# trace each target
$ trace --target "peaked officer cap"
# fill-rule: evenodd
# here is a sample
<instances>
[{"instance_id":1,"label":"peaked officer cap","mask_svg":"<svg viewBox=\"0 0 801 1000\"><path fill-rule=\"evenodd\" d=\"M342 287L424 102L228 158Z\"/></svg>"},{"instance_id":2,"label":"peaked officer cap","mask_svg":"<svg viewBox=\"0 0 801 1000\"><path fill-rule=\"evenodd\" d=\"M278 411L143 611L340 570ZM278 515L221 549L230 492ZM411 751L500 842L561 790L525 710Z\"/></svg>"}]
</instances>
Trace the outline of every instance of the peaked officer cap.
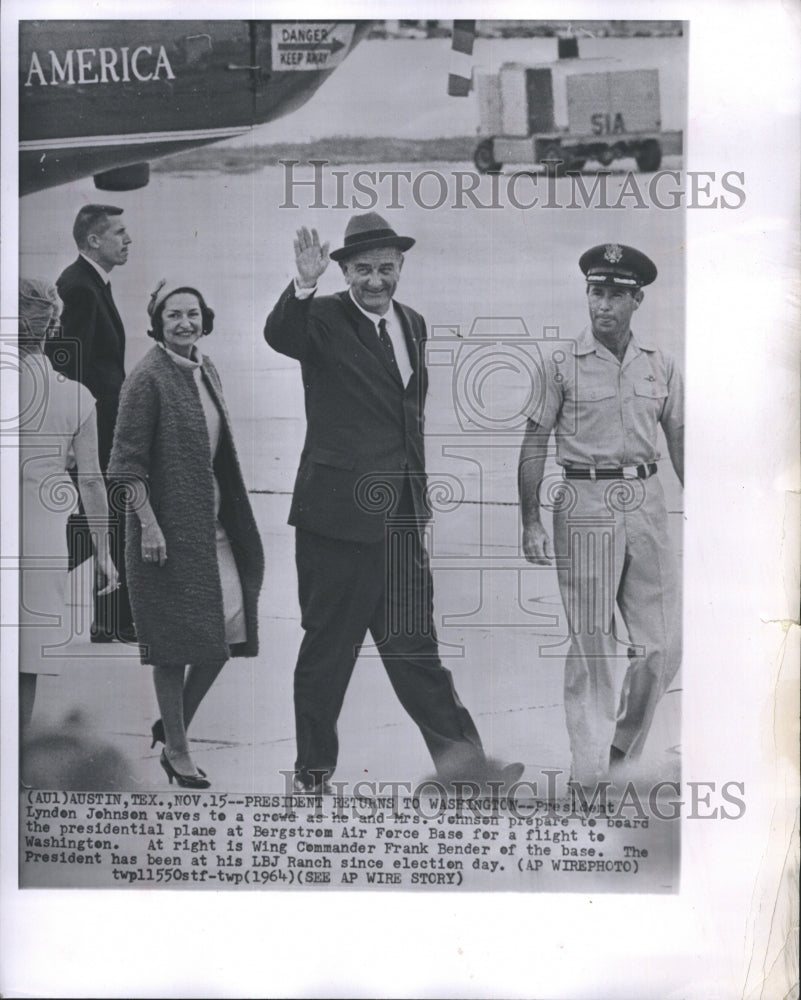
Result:
<instances>
[{"instance_id":1,"label":"peaked officer cap","mask_svg":"<svg viewBox=\"0 0 801 1000\"><path fill-rule=\"evenodd\" d=\"M602 284L616 286L623 288L638 288L652 283L657 278L657 268L647 256L634 248L616 243L608 243L591 248L582 255L579 261L579 266L586 277L588 284Z\"/></svg>"}]
</instances>

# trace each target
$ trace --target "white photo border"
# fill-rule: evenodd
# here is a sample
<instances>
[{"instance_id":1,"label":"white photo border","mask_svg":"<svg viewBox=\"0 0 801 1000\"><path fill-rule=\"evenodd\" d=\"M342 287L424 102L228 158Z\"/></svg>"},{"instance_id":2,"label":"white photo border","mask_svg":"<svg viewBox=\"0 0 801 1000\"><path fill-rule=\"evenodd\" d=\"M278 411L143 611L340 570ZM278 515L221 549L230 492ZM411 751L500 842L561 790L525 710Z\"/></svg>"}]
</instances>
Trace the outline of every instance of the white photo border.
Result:
<instances>
[{"instance_id":1,"label":"white photo border","mask_svg":"<svg viewBox=\"0 0 801 1000\"><path fill-rule=\"evenodd\" d=\"M687 485L685 500L684 782L744 782L747 811L740 820L683 820L681 890L677 896L497 894L393 895L173 893L17 890L16 643L3 631L0 988L4 996L462 996L715 998L784 996L793 986L783 946L797 908L797 752L799 472L798 451L799 156L801 75L801 6L773 0L704 0L700 3L618 0L602 5L567 0L535 11L538 18L665 18L690 21L690 107L685 170L745 173L746 202L740 210L698 209L687 211ZM16 25L19 18L110 17L299 17L297 4L103 3L93 4L5 0L2 11L2 323L17 310ZM2 458L2 553L16 550L16 456ZM382 5L381 15L481 16L486 4ZM14 620L16 594L3 578L2 620ZM339 3L337 13L369 17L375 6ZM531 5L506 4L491 11L532 18ZM302 17L331 16L331 7L307 2Z\"/></svg>"}]
</instances>

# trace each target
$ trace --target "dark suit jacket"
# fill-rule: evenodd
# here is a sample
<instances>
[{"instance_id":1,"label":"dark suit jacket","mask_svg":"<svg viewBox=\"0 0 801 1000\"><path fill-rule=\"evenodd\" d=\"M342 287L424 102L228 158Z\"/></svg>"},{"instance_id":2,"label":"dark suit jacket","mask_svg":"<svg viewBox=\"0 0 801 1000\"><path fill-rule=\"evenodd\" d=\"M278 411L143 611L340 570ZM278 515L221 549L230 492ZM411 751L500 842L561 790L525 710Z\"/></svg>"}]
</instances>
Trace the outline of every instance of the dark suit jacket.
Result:
<instances>
[{"instance_id":1,"label":"dark suit jacket","mask_svg":"<svg viewBox=\"0 0 801 1000\"><path fill-rule=\"evenodd\" d=\"M384 535L385 519L409 482L416 518L422 522L431 515L426 500L423 409L427 385L423 348L426 337L425 321L416 311L395 302L395 309L406 338L413 373L406 388L388 359L372 324L353 303L348 292L299 300L294 293L294 282L285 290L266 321L264 336L272 348L301 362L306 404L307 432L293 494L289 524L327 537L357 541L379 541Z\"/></svg>"},{"instance_id":2,"label":"dark suit jacket","mask_svg":"<svg viewBox=\"0 0 801 1000\"><path fill-rule=\"evenodd\" d=\"M45 350L55 369L86 386L96 399L100 466L105 470L111 449L120 391L124 378L125 335L122 321L99 273L80 255L77 260L63 271L57 281L57 290L64 304L61 320L62 328L61 338L47 342Z\"/></svg>"}]
</instances>

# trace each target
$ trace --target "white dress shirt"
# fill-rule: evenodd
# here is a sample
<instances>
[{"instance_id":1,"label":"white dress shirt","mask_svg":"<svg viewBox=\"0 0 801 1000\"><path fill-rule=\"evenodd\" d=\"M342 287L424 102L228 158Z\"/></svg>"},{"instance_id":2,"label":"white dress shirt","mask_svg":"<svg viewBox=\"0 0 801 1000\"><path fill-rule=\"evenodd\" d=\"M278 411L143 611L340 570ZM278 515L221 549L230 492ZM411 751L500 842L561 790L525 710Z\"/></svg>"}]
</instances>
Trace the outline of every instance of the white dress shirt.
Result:
<instances>
[{"instance_id":1,"label":"white dress shirt","mask_svg":"<svg viewBox=\"0 0 801 1000\"><path fill-rule=\"evenodd\" d=\"M359 310L375 327L377 339L379 335L378 326L381 319L385 320L388 335L392 344L398 369L401 375L403 386L407 385L413 372L406 341L400 321L394 307L394 302L390 301L390 307L383 317L369 312L362 308L349 289L349 294L352 301ZM311 288L300 287L295 279L294 291L297 298L302 299L310 297L317 289L316 285Z\"/></svg>"},{"instance_id":2,"label":"white dress shirt","mask_svg":"<svg viewBox=\"0 0 801 1000\"><path fill-rule=\"evenodd\" d=\"M109 274L98 264L84 253L79 251L80 256L95 269L105 284L108 285L110 282Z\"/></svg>"}]
</instances>

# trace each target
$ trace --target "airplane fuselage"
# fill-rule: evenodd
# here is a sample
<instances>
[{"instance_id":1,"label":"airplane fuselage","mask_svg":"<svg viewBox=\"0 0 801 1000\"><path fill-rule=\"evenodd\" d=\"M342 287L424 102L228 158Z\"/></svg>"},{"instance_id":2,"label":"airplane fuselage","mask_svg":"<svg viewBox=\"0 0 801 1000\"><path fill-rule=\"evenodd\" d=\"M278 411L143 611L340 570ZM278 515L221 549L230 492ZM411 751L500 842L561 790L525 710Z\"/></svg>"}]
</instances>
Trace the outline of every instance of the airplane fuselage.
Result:
<instances>
[{"instance_id":1,"label":"airplane fuselage","mask_svg":"<svg viewBox=\"0 0 801 1000\"><path fill-rule=\"evenodd\" d=\"M366 33L371 22L169 21L24 21L20 23L19 95L20 194L26 193L234 136L284 115L305 103Z\"/></svg>"}]
</instances>

